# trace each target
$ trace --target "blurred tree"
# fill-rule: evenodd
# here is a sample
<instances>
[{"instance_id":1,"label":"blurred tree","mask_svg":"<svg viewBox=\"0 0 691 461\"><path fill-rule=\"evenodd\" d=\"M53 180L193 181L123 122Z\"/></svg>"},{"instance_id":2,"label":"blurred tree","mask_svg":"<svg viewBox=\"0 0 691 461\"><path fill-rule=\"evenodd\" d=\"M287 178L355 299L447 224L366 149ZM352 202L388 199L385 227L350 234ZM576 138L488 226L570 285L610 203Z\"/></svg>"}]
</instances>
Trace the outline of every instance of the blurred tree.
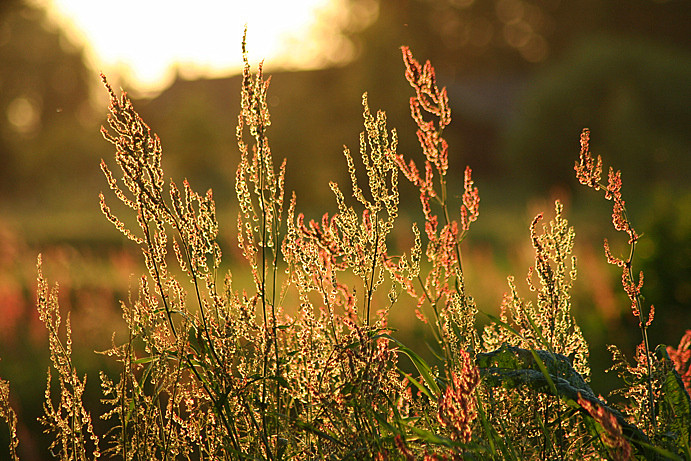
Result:
<instances>
[{"instance_id":1,"label":"blurred tree","mask_svg":"<svg viewBox=\"0 0 691 461\"><path fill-rule=\"evenodd\" d=\"M93 149L91 142L98 135L89 101L88 71L84 63L82 51L69 41L62 32L46 21L43 11L27 3L16 0L2 3L0 10L0 120L0 191L7 197L17 197L42 190L42 184L53 188L58 180L64 185L64 178L75 178L84 171L87 153ZM87 167L93 169L96 163L92 158Z\"/></svg>"},{"instance_id":2,"label":"blurred tree","mask_svg":"<svg viewBox=\"0 0 691 461\"><path fill-rule=\"evenodd\" d=\"M606 158L608 164L622 170L628 191L647 195L655 183L668 182L688 187L688 173L691 169L691 133L688 128L691 124L691 114L688 109L691 96L691 53L636 40L617 40L610 37L600 37L585 41L557 62L538 73L526 90L505 135L504 151L516 178L526 179L539 190L556 183L564 187L577 187L570 167L578 149L578 134L582 128L589 127L593 134L594 151Z\"/></svg>"},{"instance_id":3,"label":"blurred tree","mask_svg":"<svg viewBox=\"0 0 691 461\"><path fill-rule=\"evenodd\" d=\"M691 314L691 191L687 188L681 191L666 185L658 188L653 195L651 206L654 210L647 212L640 228L648 231L641 241L640 256L641 268L646 273L643 291L646 297L646 301L655 305L657 314L651 329L651 338L661 343L676 345L686 329L690 328Z\"/></svg>"},{"instance_id":4,"label":"blurred tree","mask_svg":"<svg viewBox=\"0 0 691 461\"><path fill-rule=\"evenodd\" d=\"M463 153L455 158L472 155L467 161L477 170L478 178L512 176L523 183L530 183L541 191L555 183L572 183L571 160L577 151L578 132L589 124L600 147L621 146L619 160L637 152L636 161L628 162L647 172L652 168L662 179L678 159L688 159L688 97L690 63L688 57L691 40L688 30L691 2L678 0L380 0L378 18L373 25L353 37L361 52L354 66L364 88L387 99L382 105L396 114L406 110L400 94L409 94L400 76L400 56L390 51L406 43L420 59L430 59L437 69L440 82L448 86L455 119L447 134L452 148ZM598 120L572 115L585 105L591 114L598 114ZM531 90L518 100L522 87ZM564 119L572 117L574 123L563 124ZM598 42L587 39L608 36Z\"/></svg>"},{"instance_id":5,"label":"blurred tree","mask_svg":"<svg viewBox=\"0 0 691 461\"><path fill-rule=\"evenodd\" d=\"M540 63L569 51L573 43L588 35L605 33L614 35L653 39L658 42L689 47L691 40L688 31L688 19L691 12L691 3L683 0L432 0L380 0L378 20L364 31L354 36L366 58L383 57L390 47L405 44L418 49L418 53L432 60L447 77L522 71L532 69L531 64Z\"/></svg>"}]
</instances>

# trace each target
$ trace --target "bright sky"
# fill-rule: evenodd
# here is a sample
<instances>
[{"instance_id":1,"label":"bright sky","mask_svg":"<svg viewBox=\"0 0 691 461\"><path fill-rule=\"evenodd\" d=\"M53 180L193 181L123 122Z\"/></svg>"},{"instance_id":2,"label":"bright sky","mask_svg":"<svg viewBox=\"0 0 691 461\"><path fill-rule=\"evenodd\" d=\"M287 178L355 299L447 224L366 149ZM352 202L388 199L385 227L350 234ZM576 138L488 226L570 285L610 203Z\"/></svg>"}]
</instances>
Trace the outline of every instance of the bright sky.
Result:
<instances>
[{"instance_id":1,"label":"bright sky","mask_svg":"<svg viewBox=\"0 0 691 461\"><path fill-rule=\"evenodd\" d=\"M252 64L264 59L268 68L314 68L349 59L353 55L352 45L339 34L340 26L349 14L344 14L344 0L198 0L193 1L163 0L120 0L107 2L100 0L35 0L47 7L50 18L67 29L73 41L85 45L88 59L95 68L109 74L117 73L141 91L155 91L161 89L174 78L176 66L183 77L189 78L227 74L241 69L241 43L244 26L248 25L248 49Z\"/></svg>"}]
</instances>

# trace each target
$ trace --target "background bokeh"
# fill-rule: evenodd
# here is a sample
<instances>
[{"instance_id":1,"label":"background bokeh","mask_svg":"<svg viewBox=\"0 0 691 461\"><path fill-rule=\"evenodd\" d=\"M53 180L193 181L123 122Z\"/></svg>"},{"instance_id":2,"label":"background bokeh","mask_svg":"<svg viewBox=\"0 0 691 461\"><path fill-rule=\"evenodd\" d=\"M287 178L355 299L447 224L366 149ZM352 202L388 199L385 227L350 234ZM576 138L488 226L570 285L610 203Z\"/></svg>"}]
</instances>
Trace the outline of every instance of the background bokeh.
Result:
<instances>
[{"instance_id":1,"label":"background bokeh","mask_svg":"<svg viewBox=\"0 0 691 461\"><path fill-rule=\"evenodd\" d=\"M637 250L635 269L645 271L645 301L656 305L657 315L651 331L651 343L676 344L686 328L691 328L691 151L691 3L684 0L351 0L341 3L348 21L325 15L323 28L337 27L348 42L349 59L332 59L333 66L305 72L270 68L271 145L274 158L288 158L287 188L297 191L298 206L309 218L336 210L327 182L349 183L342 145L356 151L361 127L361 93L368 91L371 108L385 110L401 141L399 151L412 156L420 155L408 107L410 89L404 78L399 46L408 45L419 60L430 59L437 69L438 83L448 87L454 120L446 134L450 147L452 197L462 195L462 170L470 164L481 196L480 216L463 248L468 287L483 311L496 313L510 273L521 281L532 261L528 225L538 211L551 217L555 197L566 203L566 216L575 227L579 274L574 293L574 312L591 346L594 390L604 395L618 383L602 371L611 365L605 344L616 343L630 356L641 336L620 284L620 272L605 262L601 241L607 236L616 250L625 251L626 242L610 228L610 203L577 183L573 173L581 128L591 128L593 151L623 173L624 193L635 228L644 235ZM100 214L97 196L106 186L98 165L101 158L110 159L112 150L98 132L106 113L106 98L97 71L85 59L84 44L76 42L38 6L15 0L0 2L0 377L11 380L13 403L20 416L23 460L46 459L46 443L37 424L48 366L46 337L34 309L36 255L42 251L47 278L60 283L62 306L73 318L77 365L89 376L90 408L99 409L97 368L112 369L113 364L93 351L108 348L112 332L123 333L118 306L141 270L137 253ZM156 94L133 92L139 112L163 141L164 169L177 181L187 176L197 191L212 187L219 207L226 264L241 272L235 246L234 170L240 157L234 142L241 80L237 76L185 79L181 74ZM425 338L404 300L392 320L401 337L423 353ZM410 242L408 223L421 217L414 189L402 182L403 210L398 237L403 247ZM126 76L108 75L114 84L130 90ZM0 432L4 448L7 433Z\"/></svg>"}]
</instances>

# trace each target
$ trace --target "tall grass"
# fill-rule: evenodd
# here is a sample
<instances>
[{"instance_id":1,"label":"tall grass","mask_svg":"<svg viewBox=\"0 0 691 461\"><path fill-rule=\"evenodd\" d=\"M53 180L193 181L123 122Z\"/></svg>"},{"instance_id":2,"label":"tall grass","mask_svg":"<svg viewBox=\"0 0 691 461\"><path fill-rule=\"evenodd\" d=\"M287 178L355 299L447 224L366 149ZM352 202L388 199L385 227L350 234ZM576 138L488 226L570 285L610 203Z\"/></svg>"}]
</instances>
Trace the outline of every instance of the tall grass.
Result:
<instances>
[{"instance_id":1,"label":"tall grass","mask_svg":"<svg viewBox=\"0 0 691 461\"><path fill-rule=\"evenodd\" d=\"M639 237L629 220L621 193L621 174L610 171L607 185L600 182L603 163L589 152L589 131L583 130L576 178L613 200L613 226L628 235L629 256L615 256L605 241L606 260L622 268L622 282L640 326L642 341L632 366L613 345L614 367L624 379L625 406L616 406L597 395L589 381L588 345L571 312L570 291L577 277L573 230L559 201L548 224L538 214L529 226L536 261L527 274L531 297L523 298L511 276L499 316L478 332L475 320L480 313L465 285L461 244L479 216L480 195L468 166L461 179L449 173L448 146L443 133L452 119L446 88L439 89L431 63L420 64L405 46L402 51L406 77L414 91L409 103L422 150L421 158L407 158L397 152L397 132L388 128L385 112L370 110L367 94L362 97L364 131L360 135L359 156L344 148L344 159L352 180L348 191L331 182L338 211L309 222L299 211L298 198L284 190L285 160L276 169L269 142L270 116L266 100L269 84L260 67L252 73L243 41L244 68L236 136L241 158L236 174L238 244L253 282L238 288L231 273L221 274L222 251L217 241L219 227L212 190L198 194L188 181L167 180L163 170L161 145L124 93L117 95L103 77L110 99L108 125L101 132L115 147L115 162L100 162L111 193L129 214L120 218L104 194L99 197L104 216L141 251L147 270L122 306L128 337L103 353L120 365L119 375L99 375L106 411L97 416L110 424L108 433L95 433L92 412L82 401L85 383L72 362L70 317L61 318L56 287L49 287L38 260L38 311L48 333L52 370L48 372L42 424L53 439L51 450L58 460L107 458L128 460L221 459L243 460L322 459L690 459L691 402L689 395L690 334L677 347L651 346L646 335L655 310L642 299L643 274L635 275L633 254ZM435 337L438 361L431 364L397 338L388 321L390 309L410 309ZM399 178L404 177L419 193L423 221L409 229L413 246L402 253L390 238L399 214ZM16 415L9 404L9 383L0 379L0 413L10 429L9 457L17 459ZM452 210L448 198L448 181L462 180L464 188L460 210ZM411 362L417 372L408 374L402 360ZM59 395L54 393L53 376L57 376Z\"/></svg>"}]
</instances>

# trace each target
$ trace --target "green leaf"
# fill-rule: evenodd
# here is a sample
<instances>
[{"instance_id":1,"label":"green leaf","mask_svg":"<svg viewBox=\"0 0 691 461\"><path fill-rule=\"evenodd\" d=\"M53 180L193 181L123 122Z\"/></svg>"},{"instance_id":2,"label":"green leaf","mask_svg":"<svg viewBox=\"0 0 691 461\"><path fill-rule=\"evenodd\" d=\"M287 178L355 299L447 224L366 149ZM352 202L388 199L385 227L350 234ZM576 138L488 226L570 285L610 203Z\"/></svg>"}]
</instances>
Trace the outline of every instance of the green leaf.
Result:
<instances>
[{"instance_id":1,"label":"green leaf","mask_svg":"<svg viewBox=\"0 0 691 461\"><path fill-rule=\"evenodd\" d=\"M126 415L122 415L124 419L123 424L126 428L128 424L135 409L135 405L134 398L131 399L129 399L128 409L127 410Z\"/></svg>"},{"instance_id":2,"label":"green leaf","mask_svg":"<svg viewBox=\"0 0 691 461\"><path fill-rule=\"evenodd\" d=\"M485 315L489 317L492 321L500 325L506 329L522 339L523 339L523 337L519 332L506 322L491 314L485 313Z\"/></svg>"},{"instance_id":3,"label":"green leaf","mask_svg":"<svg viewBox=\"0 0 691 461\"><path fill-rule=\"evenodd\" d=\"M547 381L551 391L552 391L553 395L557 396L558 392L554 382L543 362L535 350L531 346L530 350L536 363L540 369L540 370L545 377Z\"/></svg>"},{"instance_id":4,"label":"green leaf","mask_svg":"<svg viewBox=\"0 0 691 461\"><path fill-rule=\"evenodd\" d=\"M495 443L495 437L498 439L498 435L487 419L484 409L483 402L479 393L477 389L475 391L476 400L478 405L478 414L480 418L481 423L484 430L486 439L489 444L490 452L493 457L497 456L496 445L499 443ZM500 439L496 441L500 443Z\"/></svg>"},{"instance_id":5,"label":"green leaf","mask_svg":"<svg viewBox=\"0 0 691 461\"><path fill-rule=\"evenodd\" d=\"M530 315L530 313L526 310L524 313L530 324L532 329L537 336L542 346L547 350L552 351L552 347L547 343L542 334L541 329L537 325Z\"/></svg>"},{"instance_id":6,"label":"green leaf","mask_svg":"<svg viewBox=\"0 0 691 461\"><path fill-rule=\"evenodd\" d=\"M438 435L426 430L413 426L407 426L411 431L417 435L418 439L428 443L436 445L440 445L448 447L453 447L458 444L447 438Z\"/></svg>"},{"instance_id":7,"label":"green leaf","mask_svg":"<svg viewBox=\"0 0 691 461\"><path fill-rule=\"evenodd\" d=\"M678 373L677 373L664 345L659 345L656 349L656 354L658 358L665 363L670 371L666 375L662 384L662 399L661 406L663 412L667 413L670 422L668 433L670 433L669 437L679 452L684 453L687 459L691 459L691 451L689 448L689 440L691 436L691 400Z\"/></svg>"},{"instance_id":8,"label":"green leaf","mask_svg":"<svg viewBox=\"0 0 691 461\"><path fill-rule=\"evenodd\" d=\"M147 357L143 357L139 359L135 360L130 363L134 364L142 364L149 363L158 358L158 357L153 356L149 356Z\"/></svg>"},{"instance_id":9,"label":"green leaf","mask_svg":"<svg viewBox=\"0 0 691 461\"><path fill-rule=\"evenodd\" d=\"M681 461L685 461L681 457L669 451L664 449L642 441L637 441L637 444L644 448L650 452L651 451L662 456L666 460Z\"/></svg>"},{"instance_id":10,"label":"green leaf","mask_svg":"<svg viewBox=\"0 0 691 461\"><path fill-rule=\"evenodd\" d=\"M302 421L297 420L293 422L297 427L330 441L338 445L345 447L345 444L329 434L314 427L311 423L307 423Z\"/></svg>"},{"instance_id":11,"label":"green leaf","mask_svg":"<svg viewBox=\"0 0 691 461\"><path fill-rule=\"evenodd\" d=\"M395 342L398 346L398 350L407 355L416 367L425 383L437 398L438 398L441 392L431 369L426 362L413 351L401 343L401 342L387 334L376 335L376 338L383 337Z\"/></svg>"},{"instance_id":12,"label":"green leaf","mask_svg":"<svg viewBox=\"0 0 691 461\"><path fill-rule=\"evenodd\" d=\"M417 388L419 390L424 394L431 400L434 400L434 398L427 388L409 374L407 373L403 373Z\"/></svg>"},{"instance_id":13,"label":"green leaf","mask_svg":"<svg viewBox=\"0 0 691 461\"><path fill-rule=\"evenodd\" d=\"M374 411L374 416L380 424L390 432L395 434L399 434L399 432L397 428L392 425L387 421L387 417L385 415L375 412Z\"/></svg>"}]
</instances>

